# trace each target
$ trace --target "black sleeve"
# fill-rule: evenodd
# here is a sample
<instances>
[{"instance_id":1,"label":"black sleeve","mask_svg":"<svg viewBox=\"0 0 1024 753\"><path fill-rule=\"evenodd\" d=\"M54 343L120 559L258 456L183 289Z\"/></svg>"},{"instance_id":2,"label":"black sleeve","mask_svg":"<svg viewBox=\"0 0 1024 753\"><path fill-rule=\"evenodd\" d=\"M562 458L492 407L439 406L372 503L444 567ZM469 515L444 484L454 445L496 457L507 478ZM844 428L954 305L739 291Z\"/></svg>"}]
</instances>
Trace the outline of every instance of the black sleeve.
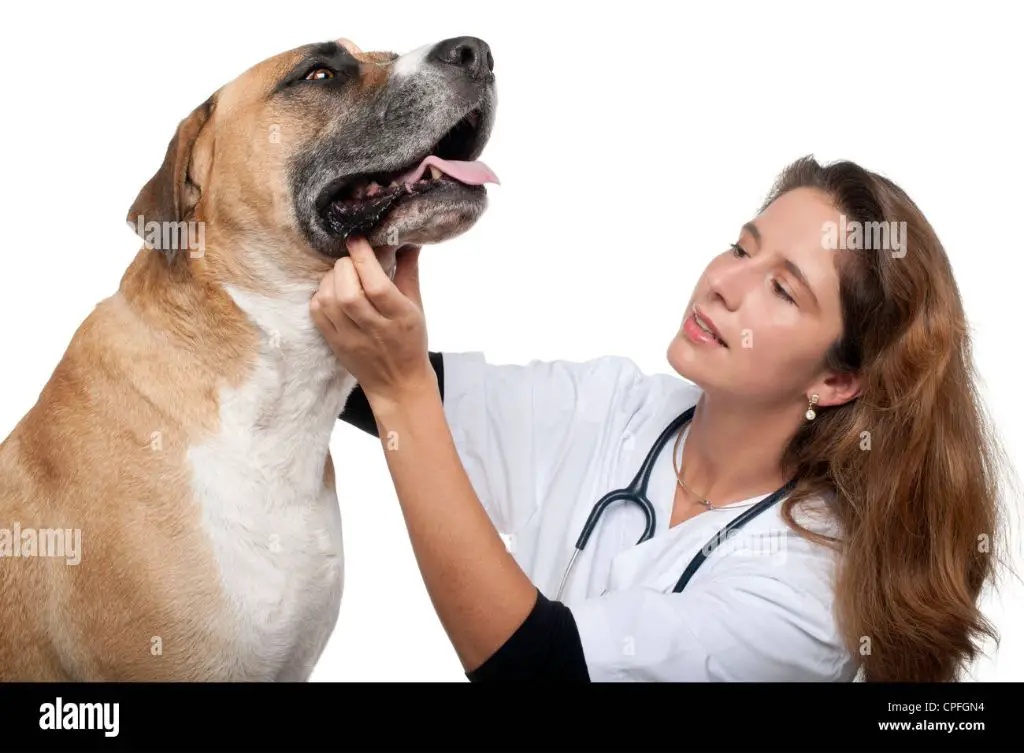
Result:
<instances>
[{"instance_id":1,"label":"black sleeve","mask_svg":"<svg viewBox=\"0 0 1024 753\"><path fill-rule=\"evenodd\" d=\"M374 436L379 437L376 421L364 392L358 383L349 396L341 414L338 418ZM430 351L428 356L436 374L442 401L444 397L444 378L442 353Z\"/></svg>"},{"instance_id":2,"label":"black sleeve","mask_svg":"<svg viewBox=\"0 0 1024 753\"><path fill-rule=\"evenodd\" d=\"M465 674L471 682L527 681L531 680L554 681L591 682L577 626L570 609L560 602L547 599L538 589L534 607L517 631L490 657L479 667Z\"/></svg>"}]
</instances>

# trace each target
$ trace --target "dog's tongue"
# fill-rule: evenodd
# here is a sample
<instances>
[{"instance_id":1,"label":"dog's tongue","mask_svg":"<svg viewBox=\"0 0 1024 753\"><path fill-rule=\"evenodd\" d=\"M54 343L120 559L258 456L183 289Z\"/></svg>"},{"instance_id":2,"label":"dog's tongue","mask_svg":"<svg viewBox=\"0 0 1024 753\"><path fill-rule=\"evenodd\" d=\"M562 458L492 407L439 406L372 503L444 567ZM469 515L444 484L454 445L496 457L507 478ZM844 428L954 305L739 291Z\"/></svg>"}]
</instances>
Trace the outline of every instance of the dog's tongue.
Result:
<instances>
[{"instance_id":1,"label":"dog's tongue","mask_svg":"<svg viewBox=\"0 0 1024 753\"><path fill-rule=\"evenodd\" d=\"M498 177L487 165L479 161L467 161L445 160L431 154L423 160L416 168L402 176L399 180L400 183L412 183L418 181L430 166L437 167L441 172L458 181L470 185L481 185L488 182L499 184Z\"/></svg>"}]
</instances>

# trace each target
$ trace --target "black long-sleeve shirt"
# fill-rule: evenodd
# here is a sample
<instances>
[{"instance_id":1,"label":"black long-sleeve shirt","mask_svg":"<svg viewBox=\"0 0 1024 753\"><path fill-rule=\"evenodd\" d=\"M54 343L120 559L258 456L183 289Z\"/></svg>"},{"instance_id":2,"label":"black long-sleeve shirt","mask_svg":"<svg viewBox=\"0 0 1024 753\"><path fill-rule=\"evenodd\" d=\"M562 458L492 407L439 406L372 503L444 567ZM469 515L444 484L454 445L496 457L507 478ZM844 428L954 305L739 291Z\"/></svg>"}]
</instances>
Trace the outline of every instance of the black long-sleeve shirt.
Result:
<instances>
[{"instance_id":1,"label":"black long-sleeve shirt","mask_svg":"<svg viewBox=\"0 0 1024 753\"><path fill-rule=\"evenodd\" d=\"M577 626L570 610L564 604L549 599L538 589L533 609L521 625L500 648L479 667L465 674L471 682L494 681L524 681L533 680L590 682L590 678ZM364 392L357 384L338 418L374 436L379 437L376 421ZM438 379L442 402L444 398L444 367L442 353L430 351L429 357Z\"/></svg>"}]
</instances>

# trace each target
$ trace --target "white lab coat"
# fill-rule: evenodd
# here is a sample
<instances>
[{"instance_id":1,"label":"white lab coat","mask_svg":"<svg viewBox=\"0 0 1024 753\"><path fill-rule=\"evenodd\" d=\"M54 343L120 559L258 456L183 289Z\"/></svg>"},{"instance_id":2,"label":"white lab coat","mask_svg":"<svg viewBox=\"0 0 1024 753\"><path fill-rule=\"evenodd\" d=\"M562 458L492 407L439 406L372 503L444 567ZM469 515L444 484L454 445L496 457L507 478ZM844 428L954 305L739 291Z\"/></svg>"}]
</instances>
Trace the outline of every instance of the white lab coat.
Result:
<instances>
[{"instance_id":1,"label":"white lab coat","mask_svg":"<svg viewBox=\"0 0 1024 753\"><path fill-rule=\"evenodd\" d=\"M788 528L779 514L780 502L758 516L709 555L681 594L671 591L691 559L726 522L749 508L705 512L668 529L676 480L672 457L674 437L659 456L647 491L657 513L655 537L636 546L644 527L643 513L633 504L609 506L583 553L579 554L560 601L572 609L592 681L850 681L856 677L856 657L843 648L832 609L835 556L829 548L806 541ZM607 491L628 485L663 428L699 398L700 388L677 376L644 374L628 357L606 356L583 362L533 360L527 365L491 365L480 352L444 353L444 408L459 455L481 502L525 573L548 598L554 598L578 536L595 502ZM797 519L831 535L837 531L825 517Z\"/></svg>"}]
</instances>

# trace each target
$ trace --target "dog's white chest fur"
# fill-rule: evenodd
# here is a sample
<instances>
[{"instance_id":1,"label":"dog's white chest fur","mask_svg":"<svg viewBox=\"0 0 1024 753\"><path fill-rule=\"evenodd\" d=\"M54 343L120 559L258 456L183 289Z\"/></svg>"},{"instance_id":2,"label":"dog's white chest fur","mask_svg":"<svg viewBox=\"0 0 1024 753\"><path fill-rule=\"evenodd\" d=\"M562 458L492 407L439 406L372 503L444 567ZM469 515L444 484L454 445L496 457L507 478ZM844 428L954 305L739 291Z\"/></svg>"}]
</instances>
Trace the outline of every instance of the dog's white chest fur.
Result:
<instances>
[{"instance_id":1,"label":"dog's white chest fur","mask_svg":"<svg viewBox=\"0 0 1024 753\"><path fill-rule=\"evenodd\" d=\"M263 336L257 367L243 388L221 391L219 434L189 451L195 495L201 505L205 530L211 540L219 569L220 583L232 607L223 628L234 648L218 671L228 677L246 680L307 680L336 623L343 587L344 573L341 520L335 489L324 487L324 467L331 433L355 380L341 368L307 313L310 291L302 290L285 300L259 297L228 287L230 294L260 328Z\"/></svg>"}]
</instances>

